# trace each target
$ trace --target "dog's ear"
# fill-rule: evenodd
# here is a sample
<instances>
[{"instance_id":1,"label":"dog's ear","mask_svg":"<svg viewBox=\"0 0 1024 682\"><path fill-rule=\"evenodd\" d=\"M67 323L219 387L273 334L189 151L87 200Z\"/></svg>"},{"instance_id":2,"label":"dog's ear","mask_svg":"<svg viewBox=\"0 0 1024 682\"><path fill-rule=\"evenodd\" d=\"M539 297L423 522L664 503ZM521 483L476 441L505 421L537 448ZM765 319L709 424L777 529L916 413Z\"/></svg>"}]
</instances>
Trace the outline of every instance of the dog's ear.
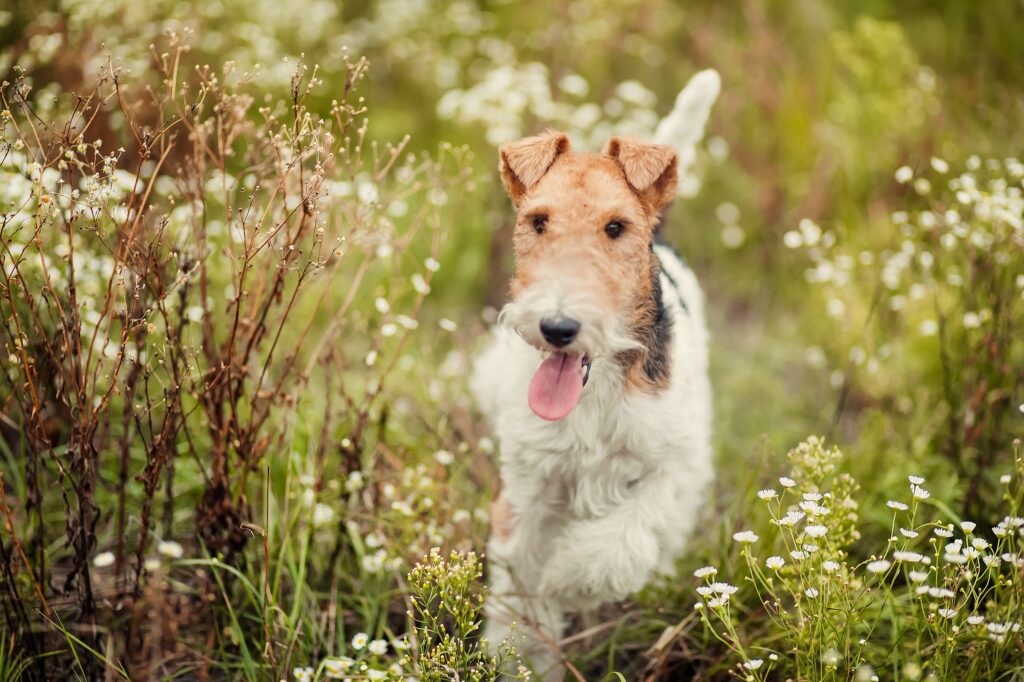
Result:
<instances>
[{"instance_id":1,"label":"dog's ear","mask_svg":"<svg viewBox=\"0 0 1024 682\"><path fill-rule=\"evenodd\" d=\"M569 151L571 142L565 133L554 131L548 131L542 134L504 145L499 150L500 160L499 165L502 181L513 204L518 205L527 192L540 180L559 156Z\"/></svg>"},{"instance_id":2,"label":"dog's ear","mask_svg":"<svg viewBox=\"0 0 1024 682\"><path fill-rule=\"evenodd\" d=\"M635 191L648 201L658 213L675 197L678 183L677 154L672 146L656 144L629 137L613 137L606 145L602 153L616 162L622 169L627 181Z\"/></svg>"}]
</instances>

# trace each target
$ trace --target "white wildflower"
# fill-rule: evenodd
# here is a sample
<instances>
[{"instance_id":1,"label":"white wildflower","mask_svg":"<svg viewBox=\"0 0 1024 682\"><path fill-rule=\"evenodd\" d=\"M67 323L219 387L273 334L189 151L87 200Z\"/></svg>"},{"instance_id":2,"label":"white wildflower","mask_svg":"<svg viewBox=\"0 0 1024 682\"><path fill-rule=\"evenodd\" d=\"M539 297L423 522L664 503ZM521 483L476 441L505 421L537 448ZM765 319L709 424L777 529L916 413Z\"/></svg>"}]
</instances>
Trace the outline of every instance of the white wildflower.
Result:
<instances>
[{"instance_id":1,"label":"white wildflower","mask_svg":"<svg viewBox=\"0 0 1024 682\"><path fill-rule=\"evenodd\" d=\"M179 559L185 554L181 545L174 541L160 541L157 546L157 551L164 556L173 559Z\"/></svg>"},{"instance_id":2,"label":"white wildflower","mask_svg":"<svg viewBox=\"0 0 1024 682\"><path fill-rule=\"evenodd\" d=\"M898 501L890 500L886 503L888 507L896 510L905 511L909 509L908 505Z\"/></svg>"},{"instance_id":3,"label":"white wildflower","mask_svg":"<svg viewBox=\"0 0 1024 682\"><path fill-rule=\"evenodd\" d=\"M911 551L895 551L893 554L893 558L898 561L913 563L920 562L924 556L919 553Z\"/></svg>"},{"instance_id":4,"label":"white wildflower","mask_svg":"<svg viewBox=\"0 0 1024 682\"><path fill-rule=\"evenodd\" d=\"M909 538L914 538L918 537L919 533L915 531L903 528L900 528L900 532L904 537Z\"/></svg>"},{"instance_id":5,"label":"white wildflower","mask_svg":"<svg viewBox=\"0 0 1024 682\"><path fill-rule=\"evenodd\" d=\"M96 555L93 560L93 565L98 568L102 568L107 567L113 564L115 560L115 556L113 552L107 551Z\"/></svg>"},{"instance_id":6,"label":"white wildflower","mask_svg":"<svg viewBox=\"0 0 1024 682\"><path fill-rule=\"evenodd\" d=\"M982 624L984 621L984 617L980 615L975 614L967 617L966 622L971 625L975 625L976 626Z\"/></svg>"},{"instance_id":7,"label":"white wildflower","mask_svg":"<svg viewBox=\"0 0 1024 682\"><path fill-rule=\"evenodd\" d=\"M448 450L443 449L437 451L434 455L434 459L439 463L445 466L450 465L454 460L454 455Z\"/></svg>"},{"instance_id":8,"label":"white wildflower","mask_svg":"<svg viewBox=\"0 0 1024 682\"><path fill-rule=\"evenodd\" d=\"M911 475L907 478L911 484L915 486L918 486L924 483L926 481L923 477Z\"/></svg>"},{"instance_id":9,"label":"white wildflower","mask_svg":"<svg viewBox=\"0 0 1024 682\"><path fill-rule=\"evenodd\" d=\"M822 562L822 569L829 573L833 573L839 570L840 564L834 561L828 560Z\"/></svg>"},{"instance_id":10,"label":"white wildflower","mask_svg":"<svg viewBox=\"0 0 1024 682\"><path fill-rule=\"evenodd\" d=\"M743 667L751 671L759 669L763 664L763 659L752 659L743 663Z\"/></svg>"},{"instance_id":11,"label":"white wildflower","mask_svg":"<svg viewBox=\"0 0 1024 682\"><path fill-rule=\"evenodd\" d=\"M810 587L803 590L806 596L813 599L818 597L820 593L816 588Z\"/></svg>"},{"instance_id":12,"label":"white wildflower","mask_svg":"<svg viewBox=\"0 0 1024 682\"><path fill-rule=\"evenodd\" d=\"M940 527L934 529L933 532L936 536L947 538L953 537L953 532L945 528Z\"/></svg>"},{"instance_id":13,"label":"white wildflower","mask_svg":"<svg viewBox=\"0 0 1024 682\"><path fill-rule=\"evenodd\" d=\"M926 490L918 485L912 486L912 494L914 498L918 500L922 500L926 499L930 497L930 493Z\"/></svg>"},{"instance_id":14,"label":"white wildflower","mask_svg":"<svg viewBox=\"0 0 1024 682\"><path fill-rule=\"evenodd\" d=\"M912 582L918 583L922 583L927 579L928 575L926 571L916 571L909 571L909 576Z\"/></svg>"},{"instance_id":15,"label":"white wildflower","mask_svg":"<svg viewBox=\"0 0 1024 682\"><path fill-rule=\"evenodd\" d=\"M823 537L827 532L827 527L820 525L807 525L804 530L806 534L812 537Z\"/></svg>"},{"instance_id":16,"label":"white wildflower","mask_svg":"<svg viewBox=\"0 0 1024 682\"><path fill-rule=\"evenodd\" d=\"M377 655L383 655L387 653L388 645L386 641L381 639L377 639L370 642L367 648L370 653Z\"/></svg>"},{"instance_id":17,"label":"white wildflower","mask_svg":"<svg viewBox=\"0 0 1024 682\"><path fill-rule=\"evenodd\" d=\"M351 644L352 648L358 651L364 649L369 641L368 635L364 632L360 632L352 637Z\"/></svg>"},{"instance_id":18,"label":"white wildflower","mask_svg":"<svg viewBox=\"0 0 1024 682\"><path fill-rule=\"evenodd\" d=\"M765 560L766 565L769 569L778 570L785 565L785 561L782 557L778 556L772 556Z\"/></svg>"},{"instance_id":19,"label":"white wildflower","mask_svg":"<svg viewBox=\"0 0 1024 682\"><path fill-rule=\"evenodd\" d=\"M871 573L878 574L883 573L888 570L892 563L887 560L882 559L878 560L872 561L866 565L866 569Z\"/></svg>"},{"instance_id":20,"label":"white wildflower","mask_svg":"<svg viewBox=\"0 0 1024 682\"><path fill-rule=\"evenodd\" d=\"M706 566L696 570L693 574L695 578L702 579L706 577L710 577L716 575L718 571L715 567Z\"/></svg>"},{"instance_id":21,"label":"white wildflower","mask_svg":"<svg viewBox=\"0 0 1024 682\"><path fill-rule=\"evenodd\" d=\"M907 184L913 177L913 170L908 166L904 165L896 170L894 176L897 182L901 184Z\"/></svg>"},{"instance_id":22,"label":"white wildflower","mask_svg":"<svg viewBox=\"0 0 1024 682\"><path fill-rule=\"evenodd\" d=\"M782 477L778 480L782 486L786 488L790 488L795 487L796 483L793 479L786 477ZM1022 411L1024 411L1024 405L1022 405Z\"/></svg>"},{"instance_id":23,"label":"white wildflower","mask_svg":"<svg viewBox=\"0 0 1024 682\"><path fill-rule=\"evenodd\" d=\"M733 536L734 541L744 544L750 544L758 541L759 537L752 531L747 530L734 533Z\"/></svg>"},{"instance_id":24,"label":"white wildflower","mask_svg":"<svg viewBox=\"0 0 1024 682\"><path fill-rule=\"evenodd\" d=\"M758 491L757 496L762 500L769 500L777 496L777 492L773 489L763 489Z\"/></svg>"},{"instance_id":25,"label":"white wildflower","mask_svg":"<svg viewBox=\"0 0 1024 682\"><path fill-rule=\"evenodd\" d=\"M956 615L957 611L955 608L938 608L938 614L944 618L949 619Z\"/></svg>"},{"instance_id":26,"label":"white wildflower","mask_svg":"<svg viewBox=\"0 0 1024 682\"><path fill-rule=\"evenodd\" d=\"M976 523L969 521L964 521L960 523L961 529L967 533L973 532L976 527Z\"/></svg>"}]
</instances>

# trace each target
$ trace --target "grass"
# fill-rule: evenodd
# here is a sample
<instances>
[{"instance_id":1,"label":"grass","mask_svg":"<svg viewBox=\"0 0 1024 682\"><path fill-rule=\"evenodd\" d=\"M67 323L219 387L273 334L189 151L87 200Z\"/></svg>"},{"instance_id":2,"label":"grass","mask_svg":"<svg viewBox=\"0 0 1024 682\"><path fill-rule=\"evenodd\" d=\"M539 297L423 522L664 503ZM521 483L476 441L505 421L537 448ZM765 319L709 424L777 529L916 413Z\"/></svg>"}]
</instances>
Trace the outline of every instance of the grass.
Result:
<instances>
[{"instance_id":1,"label":"grass","mask_svg":"<svg viewBox=\"0 0 1024 682\"><path fill-rule=\"evenodd\" d=\"M1021 264L1020 171L1004 150L1021 148L1023 72L1014 47L1020 8L886 3L692 3L432 4L397 11L385 3L336 10L307 1L286 21L266 3L86 3L75 0L46 13L20 2L0 15L0 70L6 70L0 149L0 345L0 470L3 498L0 679L52 677L310 679L336 675L447 678L453 668L489 680L496 668L475 638L477 611L444 599L456 593L478 601L490 500L497 485L493 444L462 382L510 268L504 230L511 216L494 176L492 140L557 124L594 145L614 127L644 133L691 72L714 65L725 85L693 170L703 186L671 209L665 231L700 275L710 303L718 476L713 502L677 578L581 619L565 646L572 675L587 679L859 679L866 665L892 679L1021 679L1021 638L1009 629L999 647L947 629L897 561L881 579L865 567L891 553L893 511L885 502L907 498L907 475L924 475L931 494L916 507L915 528L972 520L990 544L1020 498L1014 440L1024 436ZM802 492L839 495L833 478L793 475L785 453L813 433L841 447L837 472L857 483L858 532L828 547L849 579L814 618L834 628L807 629L798 617L825 558L789 577L789 592L763 568L767 552L795 551L755 493L791 474ZM978 584L936 555L934 576L965 596L956 616L1012 625L1017 591ZM725 604L700 610L693 571L708 564L738 590ZM500 83L506 65L535 78L535 94L517 109ZM760 537L753 547L732 540L741 529ZM998 574L1019 584L1012 561ZM460 107L437 105L454 90Z\"/></svg>"}]
</instances>

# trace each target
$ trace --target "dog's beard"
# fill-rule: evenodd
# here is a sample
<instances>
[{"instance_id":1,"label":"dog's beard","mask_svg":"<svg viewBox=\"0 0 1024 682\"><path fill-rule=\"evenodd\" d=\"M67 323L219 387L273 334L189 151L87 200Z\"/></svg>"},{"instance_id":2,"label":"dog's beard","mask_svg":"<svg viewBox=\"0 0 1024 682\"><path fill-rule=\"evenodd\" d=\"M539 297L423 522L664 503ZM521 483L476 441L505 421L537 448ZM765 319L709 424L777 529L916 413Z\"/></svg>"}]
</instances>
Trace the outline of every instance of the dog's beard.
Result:
<instances>
[{"instance_id":1,"label":"dog's beard","mask_svg":"<svg viewBox=\"0 0 1024 682\"><path fill-rule=\"evenodd\" d=\"M623 352L642 349L644 345L632 337L617 315L609 315L606 310L582 297L555 293L553 289L537 283L524 291L512 301L505 305L499 314L498 325L516 333L531 345L544 352L555 351L545 340L540 330L540 320L546 317L569 317L581 323L580 330L575 340L568 346L557 350L586 356L591 360L613 357Z\"/></svg>"}]
</instances>

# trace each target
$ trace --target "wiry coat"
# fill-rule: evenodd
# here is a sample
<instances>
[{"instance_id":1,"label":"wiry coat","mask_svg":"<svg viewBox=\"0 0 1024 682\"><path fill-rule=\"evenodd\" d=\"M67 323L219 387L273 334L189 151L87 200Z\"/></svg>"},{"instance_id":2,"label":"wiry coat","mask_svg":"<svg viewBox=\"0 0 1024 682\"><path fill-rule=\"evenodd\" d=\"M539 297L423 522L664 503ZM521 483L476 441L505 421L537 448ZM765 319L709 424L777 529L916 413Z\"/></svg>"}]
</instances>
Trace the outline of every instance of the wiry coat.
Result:
<instances>
[{"instance_id":1,"label":"wiry coat","mask_svg":"<svg viewBox=\"0 0 1024 682\"><path fill-rule=\"evenodd\" d=\"M591 164L599 177L608 158L615 160L627 185L655 215L642 247L646 272L624 271L637 281L602 283L610 288L632 286L632 292L614 315L594 313L580 334L593 328L594 338L581 338L582 347L596 350L581 400L565 419L547 422L533 413L526 398L531 379L545 355L530 332L533 311L546 309L548 299L588 315L588 300L575 301L571 282L513 287L515 298L507 307L486 351L478 358L470 385L480 407L490 419L500 444L502 490L487 554L490 587L486 636L494 646L506 637L515 621L518 640L537 670L553 680L560 676L557 642L563 633L565 614L626 597L661 573L670 574L694 527L713 475L711 456L711 392L708 378L707 340L702 293L692 271L666 246L654 241L653 227L668 195L674 193L675 158L650 160L634 143L623 141L628 158L610 144L602 160L586 154L557 166L555 158L568 152L559 138L545 147L531 138L531 153L554 148L552 158L529 157L530 182L508 190L521 211L527 210L528 192L550 168L562 168L565 178L550 181L577 183L586 198L615 192L596 192L584 185L591 180L574 178L575 164ZM671 186L659 189L655 185L667 178ZM587 222L574 214L572 226ZM553 197L569 191L559 186Z\"/></svg>"}]
</instances>

